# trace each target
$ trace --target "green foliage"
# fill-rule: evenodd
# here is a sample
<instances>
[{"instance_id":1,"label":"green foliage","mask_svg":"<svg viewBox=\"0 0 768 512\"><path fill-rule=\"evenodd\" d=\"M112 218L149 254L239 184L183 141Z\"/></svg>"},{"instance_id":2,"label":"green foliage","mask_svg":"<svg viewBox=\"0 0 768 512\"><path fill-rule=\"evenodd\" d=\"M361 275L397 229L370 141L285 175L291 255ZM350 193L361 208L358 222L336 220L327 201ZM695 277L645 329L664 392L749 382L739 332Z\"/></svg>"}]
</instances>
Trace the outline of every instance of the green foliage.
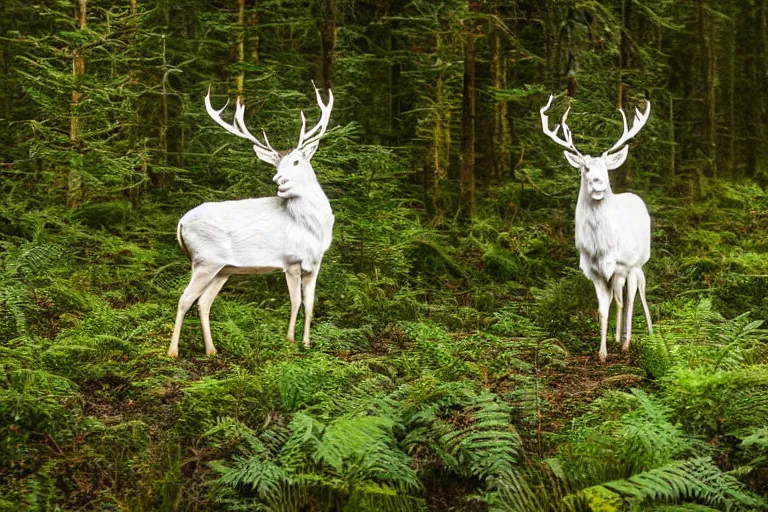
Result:
<instances>
[{"instance_id":1,"label":"green foliage","mask_svg":"<svg viewBox=\"0 0 768 512\"><path fill-rule=\"evenodd\" d=\"M549 281L546 288L532 290L537 302L536 318L539 325L545 332L548 337L556 338L575 348L590 352L594 351L595 341L599 342L599 328L596 318L597 306L593 284L578 271L573 268L564 276L556 280ZM590 343L584 343L582 347L577 340L583 340L587 337L591 337Z\"/></svg>"},{"instance_id":2,"label":"green foliage","mask_svg":"<svg viewBox=\"0 0 768 512\"><path fill-rule=\"evenodd\" d=\"M768 506L768 502L743 490L742 485L733 477L724 473L708 458L695 458L652 469L632 476L627 479L607 482L599 486L582 489L574 498L566 497L565 503L574 503L580 501L593 510L605 511L631 509L655 503L670 503L693 500L717 507L716 509L763 510Z\"/></svg>"},{"instance_id":3,"label":"green foliage","mask_svg":"<svg viewBox=\"0 0 768 512\"><path fill-rule=\"evenodd\" d=\"M298 510L307 506L329 508L333 502L355 510L390 510L419 509L421 500L409 495L419 490L421 486L404 453L396 449L396 442L393 436L394 423L389 418L374 416L340 417L326 424L302 413L297 413L285 430L284 440L279 437L280 428L266 431L262 437L272 441L270 449L252 434L248 433L248 457L236 457L234 467L215 465L221 476L217 483L231 492L237 491L249 506L266 505L269 509Z\"/></svg>"},{"instance_id":4,"label":"green foliage","mask_svg":"<svg viewBox=\"0 0 768 512\"><path fill-rule=\"evenodd\" d=\"M766 47L765 8L758 2L631 1L467 2L247 1L242 24L235 5L194 0L124 3L88 0L85 27L78 26L72 1L32 3L9 0L0 5L0 303L0 510L272 510L641 511L764 510L768 478L766 332L767 219L764 64L758 54ZM200 325L193 310L184 322L180 360L165 357L179 295L188 281L190 263L177 247L175 229L179 216L198 203L274 195L273 173L248 147L210 122L201 103L210 86L216 107L241 91L252 133L265 129L276 148L294 145L303 109L311 120L316 113L310 79L337 97L331 126L312 163L336 214L334 240L322 263L310 350L284 340L290 307L282 275L232 277L212 308L211 321L219 356L203 357ZM567 90L553 109L572 107L570 121L580 148L596 154L612 144L622 127L614 105L630 109L650 96L654 113L611 183L616 192L635 191L646 200L653 219L653 255L646 267L655 334L647 336L638 314L629 357L611 342L608 366L594 361L598 332L594 287L579 271L573 240L573 209L580 181L541 132L538 112L548 93ZM471 71L476 88L474 158L463 138ZM471 160L478 211L468 218L463 174Z\"/></svg>"},{"instance_id":5,"label":"green foliage","mask_svg":"<svg viewBox=\"0 0 768 512\"><path fill-rule=\"evenodd\" d=\"M693 452L695 448L702 449L697 443L686 435L681 425L673 422L671 408L640 390L634 390L630 393L616 393L607 395L595 401L590 407L590 411L579 419L569 437L571 442L562 450L567 456L567 473L571 481L587 485L596 481L603 481L612 477L629 475L665 465Z\"/></svg>"},{"instance_id":6,"label":"green foliage","mask_svg":"<svg viewBox=\"0 0 768 512\"><path fill-rule=\"evenodd\" d=\"M202 434L201 430L208 430L214 425L218 418L229 417L240 420L259 419L268 405L262 402L262 384L253 376L239 369L235 369L230 376L218 376L218 378L204 378L194 383L183 391L184 397L180 405L182 412L182 420L179 426L182 433L186 435Z\"/></svg>"},{"instance_id":7,"label":"green foliage","mask_svg":"<svg viewBox=\"0 0 768 512\"><path fill-rule=\"evenodd\" d=\"M289 411L296 411L313 404L317 400L338 393L367 375L366 367L359 365L342 363L323 354L319 354L303 360L278 364L268 371L273 374L270 387L279 393L282 409Z\"/></svg>"},{"instance_id":8,"label":"green foliage","mask_svg":"<svg viewBox=\"0 0 768 512\"><path fill-rule=\"evenodd\" d=\"M28 317L39 312L40 306L35 299L34 288L50 284L51 268L56 260L62 257L64 250L62 246L55 244L28 242L23 242L17 245L11 242L0 242L3 251L0 255L0 320L0 336L7 338L28 333L29 321Z\"/></svg>"},{"instance_id":9,"label":"green foliage","mask_svg":"<svg viewBox=\"0 0 768 512\"><path fill-rule=\"evenodd\" d=\"M0 417L6 433L17 432L27 435L33 433L45 435L50 434L56 435L63 434L70 415L67 405L72 402L76 395L77 388L72 382L41 370L20 369L9 373L3 379L2 395L0 399Z\"/></svg>"},{"instance_id":10,"label":"green foliage","mask_svg":"<svg viewBox=\"0 0 768 512\"><path fill-rule=\"evenodd\" d=\"M707 368L713 370L737 369L746 364L759 364L765 360L764 342L765 330L761 328L763 320L751 320L750 313L744 313L728 320L715 310L711 300L704 299L698 302L686 302L673 314L672 318L659 324L655 334L644 339L639 344L643 364L651 377L660 378L675 369L688 368Z\"/></svg>"},{"instance_id":11,"label":"green foliage","mask_svg":"<svg viewBox=\"0 0 768 512\"><path fill-rule=\"evenodd\" d=\"M731 371L712 372L706 369L682 369L670 375L665 383L665 390L668 395L667 401L674 409L689 431L712 438L721 435L737 435L750 425L760 425L768 421L768 399L766 395L768 380L764 366L755 365Z\"/></svg>"}]
</instances>

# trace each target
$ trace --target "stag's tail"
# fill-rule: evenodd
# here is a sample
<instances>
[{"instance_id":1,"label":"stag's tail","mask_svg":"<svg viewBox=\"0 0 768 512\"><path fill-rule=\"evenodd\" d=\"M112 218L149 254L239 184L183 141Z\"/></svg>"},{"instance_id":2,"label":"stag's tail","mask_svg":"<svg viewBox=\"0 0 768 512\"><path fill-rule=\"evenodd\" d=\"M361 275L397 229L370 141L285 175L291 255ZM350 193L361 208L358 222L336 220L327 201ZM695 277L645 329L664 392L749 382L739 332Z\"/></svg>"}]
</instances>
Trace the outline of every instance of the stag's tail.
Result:
<instances>
[{"instance_id":1,"label":"stag's tail","mask_svg":"<svg viewBox=\"0 0 768 512\"><path fill-rule=\"evenodd\" d=\"M182 234L182 226L181 222L178 223L176 235L177 233L177 240L182 250L187 254L189 254L189 252L184 242L184 240Z\"/></svg>"}]
</instances>

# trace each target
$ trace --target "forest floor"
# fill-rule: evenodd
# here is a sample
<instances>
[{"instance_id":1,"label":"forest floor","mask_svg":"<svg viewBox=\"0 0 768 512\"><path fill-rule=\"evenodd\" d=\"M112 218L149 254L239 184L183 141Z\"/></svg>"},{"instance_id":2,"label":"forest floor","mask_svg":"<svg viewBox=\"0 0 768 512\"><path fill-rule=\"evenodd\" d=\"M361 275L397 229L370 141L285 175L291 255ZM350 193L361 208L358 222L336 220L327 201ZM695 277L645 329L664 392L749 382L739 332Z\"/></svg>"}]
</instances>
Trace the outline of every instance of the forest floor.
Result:
<instances>
[{"instance_id":1,"label":"forest floor","mask_svg":"<svg viewBox=\"0 0 768 512\"><path fill-rule=\"evenodd\" d=\"M680 503L706 496L739 510L759 510L768 468L762 461L768 408L768 352L760 320L767 316L764 248L768 246L762 217L752 210L768 207L768 199L748 189L733 192L752 201L752 209L717 207L692 211L655 204L657 248L647 272L655 335L637 329L628 355L610 338L608 362L597 360L598 333L592 285L574 268L570 238L560 232L561 219L546 209L529 214L531 225L519 230L504 219L478 221L459 233L422 228L418 223L376 233L340 215L340 238L323 265L311 349L284 340L290 304L280 274L232 280L214 304L210 319L218 355L205 357L197 313L190 310L183 325L179 359L166 357L178 294L188 280L188 264L173 240L174 212L145 212L159 226L137 231L132 220L106 231L82 213L19 237L5 251L0 326L7 341L0 348L0 427L5 438L0 469L0 508L90 510L174 510L247 509L265 504L275 510L330 510L353 502L351 510L552 510L544 503L602 500L618 503L663 492L653 486L621 494L647 471L668 471L685 479L677 498ZM18 232L58 217L37 212L20 216ZM530 493L511 493L524 476ZM386 211L372 206L371 216Z\"/></svg>"},{"instance_id":2,"label":"forest floor","mask_svg":"<svg viewBox=\"0 0 768 512\"><path fill-rule=\"evenodd\" d=\"M566 360L565 367L561 369L554 369L544 375L543 380L549 384L541 397L550 405L542 419L542 431L559 432L572 419L578 416L597 398L606 390L622 390L645 385L646 378L641 367L632 366L629 355L619 354L610 355L606 363L600 363L597 356L569 356Z\"/></svg>"}]
</instances>

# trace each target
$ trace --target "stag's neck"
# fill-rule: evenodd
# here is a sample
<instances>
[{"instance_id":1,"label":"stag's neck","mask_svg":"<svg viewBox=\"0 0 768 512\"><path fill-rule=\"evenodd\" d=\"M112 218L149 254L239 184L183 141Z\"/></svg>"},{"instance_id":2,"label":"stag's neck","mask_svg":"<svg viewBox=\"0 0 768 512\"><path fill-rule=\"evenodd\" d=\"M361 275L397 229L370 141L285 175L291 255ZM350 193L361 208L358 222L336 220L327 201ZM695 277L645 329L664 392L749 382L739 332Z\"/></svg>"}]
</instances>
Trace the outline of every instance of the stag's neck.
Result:
<instances>
[{"instance_id":1,"label":"stag's neck","mask_svg":"<svg viewBox=\"0 0 768 512\"><path fill-rule=\"evenodd\" d=\"M328 240L329 243L334 221L334 218L331 206L325 194L319 184L314 184L307 187L301 195L286 200L286 210L291 217L298 223L310 231L322 241Z\"/></svg>"},{"instance_id":2,"label":"stag's neck","mask_svg":"<svg viewBox=\"0 0 768 512\"><path fill-rule=\"evenodd\" d=\"M587 190L587 186L583 179L580 190L575 215L575 240L577 248L582 258L581 268L590 279L599 275L609 280L615 267L617 239L616 240L615 216L612 212L614 196L609 185L606 190L603 199L598 201L591 198Z\"/></svg>"}]
</instances>

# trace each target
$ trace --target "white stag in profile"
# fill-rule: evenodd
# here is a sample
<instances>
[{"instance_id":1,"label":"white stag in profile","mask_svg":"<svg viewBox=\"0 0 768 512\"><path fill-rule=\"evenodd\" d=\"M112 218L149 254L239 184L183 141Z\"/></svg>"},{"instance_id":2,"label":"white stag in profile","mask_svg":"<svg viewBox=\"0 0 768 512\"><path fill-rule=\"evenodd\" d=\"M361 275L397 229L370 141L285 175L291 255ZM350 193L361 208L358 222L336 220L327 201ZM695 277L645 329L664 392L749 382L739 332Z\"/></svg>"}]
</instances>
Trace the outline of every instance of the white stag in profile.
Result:
<instances>
[{"instance_id":1,"label":"white stag in profile","mask_svg":"<svg viewBox=\"0 0 768 512\"><path fill-rule=\"evenodd\" d=\"M206 353L210 355L217 353L211 338L209 318L211 305L229 277L234 274L260 274L278 270L285 272L291 304L291 311L287 337L294 342L296 319L304 294L304 346L310 346L310 325L313 312L316 282L323 257L331 243L334 218L330 204L318 181L310 162L328 125L334 99L330 89L328 104L323 104L319 90L314 88L321 112L320 121L307 132L305 115L301 113L301 130L297 146L288 152L278 152L271 147L265 132L263 143L249 132L244 121L244 107L238 99L232 124L222 120L221 114L226 108L214 110L210 102L210 90L205 99L206 111L219 125L232 134L252 142L254 151L259 159L276 167L277 171L272 180L278 184L277 196L230 201L205 203L187 212L178 223L177 238L180 245L190 256L192 268L191 280L180 298L171 342L168 351L169 356L176 358L183 317L197 299Z\"/></svg>"},{"instance_id":2,"label":"white stag in profile","mask_svg":"<svg viewBox=\"0 0 768 512\"><path fill-rule=\"evenodd\" d=\"M598 157L581 154L574 145L572 133L566 124L569 108L564 113L561 124L550 130L546 113L554 99L551 95L548 102L540 111L543 132L554 141L568 150L564 152L567 161L581 172L581 184L575 214L575 242L580 255L580 269L593 282L598 299L601 334L599 357L603 363L607 357L607 333L609 308L613 299L617 304L616 339L620 342L623 322L625 327L622 351L628 351L631 338L633 308L636 292L639 292L649 332L652 332L652 323L645 295L646 281L642 268L651 256L650 242L651 238L650 219L646 206L641 198L631 193L614 194L610 186L609 171L616 169L623 164L628 154L628 141L635 136L646 123L650 113L650 101L643 114L636 108L631 130L627 125L625 113L620 110L623 119L624 131L618 142ZM626 316L622 319L622 312L626 299ZM562 127L563 137L558 136L558 131Z\"/></svg>"}]
</instances>

